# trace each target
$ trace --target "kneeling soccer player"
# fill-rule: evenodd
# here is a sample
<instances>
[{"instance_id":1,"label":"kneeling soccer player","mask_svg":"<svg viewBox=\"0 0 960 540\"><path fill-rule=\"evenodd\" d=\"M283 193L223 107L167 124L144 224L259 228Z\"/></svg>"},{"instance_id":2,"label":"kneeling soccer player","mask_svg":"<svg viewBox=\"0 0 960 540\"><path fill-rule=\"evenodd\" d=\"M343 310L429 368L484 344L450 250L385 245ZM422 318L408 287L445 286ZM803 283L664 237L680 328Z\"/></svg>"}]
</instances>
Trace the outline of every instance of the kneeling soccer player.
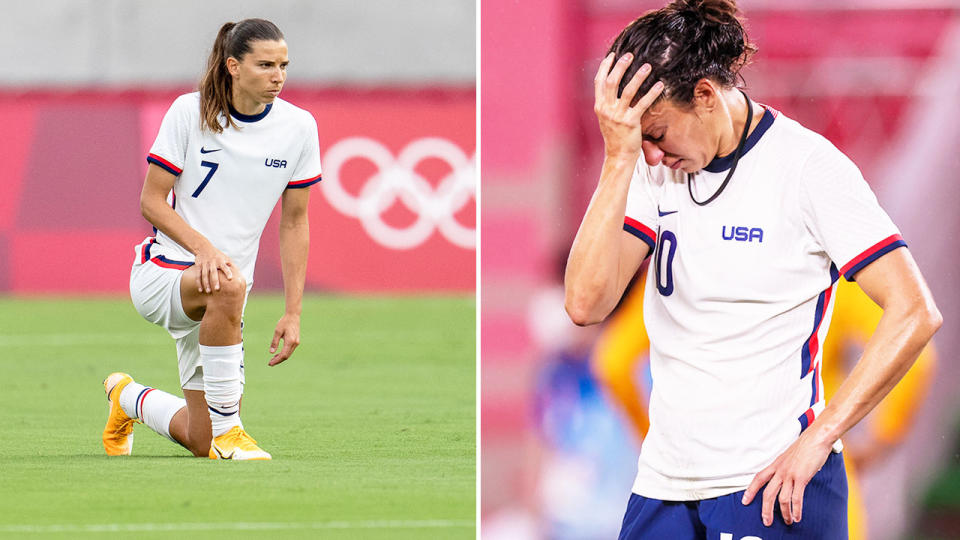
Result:
<instances>
[{"instance_id":1,"label":"kneeling soccer player","mask_svg":"<svg viewBox=\"0 0 960 540\"><path fill-rule=\"evenodd\" d=\"M136 383L127 373L113 373L103 382L110 408L102 442L108 455L131 454L134 424L139 421L200 457L247 460L272 458L244 430L239 415L244 379L243 369L242 316L252 282L260 236L278 199L283 199L279 238L286 303L285 313L277 324L270 350L272 367L288 358L299 343L301 306L309 240L307 213L309 190L303 189L321 180L317 126L311 114L277 98L286 78L287 47L281 32L273 23L259 18L224 24L217 35L199 91L178 97L167 112L148 158L149 166L141 196L142 214L155 226L155 235L138 244L130 281L131 298L142 317L166 329L176 341L183 398Z\"/></svg>"}]
</instances>

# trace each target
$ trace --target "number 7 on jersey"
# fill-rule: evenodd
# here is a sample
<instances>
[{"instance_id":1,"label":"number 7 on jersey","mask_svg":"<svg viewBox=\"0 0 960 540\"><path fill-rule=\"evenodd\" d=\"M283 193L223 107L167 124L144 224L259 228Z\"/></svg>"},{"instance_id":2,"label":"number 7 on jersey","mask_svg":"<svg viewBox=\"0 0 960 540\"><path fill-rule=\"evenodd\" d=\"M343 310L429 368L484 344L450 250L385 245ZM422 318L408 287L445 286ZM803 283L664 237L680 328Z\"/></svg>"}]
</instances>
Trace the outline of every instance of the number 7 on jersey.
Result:
<instances>
[{"instance_id":1,"label":"number 7 on jersey","mask_svg":"<svg viewBox=\"0 0 960 540\"><path fill-rule=\"evenodd\" d=\"M195 191L193 192L192 197L197 198L202 191L206 186L216 171L218 167L218 163L211 162L205 161L201 161L201 167L207 167L210 169L203 180Z\"/></svg>"}]
</instances>

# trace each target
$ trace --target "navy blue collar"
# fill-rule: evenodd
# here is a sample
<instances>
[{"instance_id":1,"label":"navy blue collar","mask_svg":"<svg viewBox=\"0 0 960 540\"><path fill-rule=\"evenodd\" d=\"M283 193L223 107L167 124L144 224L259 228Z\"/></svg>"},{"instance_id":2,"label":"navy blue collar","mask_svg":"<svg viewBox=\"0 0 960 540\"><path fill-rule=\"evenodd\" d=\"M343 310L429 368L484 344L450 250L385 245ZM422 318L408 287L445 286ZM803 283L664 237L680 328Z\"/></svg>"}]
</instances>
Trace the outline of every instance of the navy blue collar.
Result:
<instances>
[{"instance_id":1,"label":"navy blue collar","mask_svg":"<svg viewBox=\"0 0 960 540\"><path fill-rule=\"evenodd\" d=\"M264 118L270 111L272 107L272 103L268 103L260 114L252 115L246 115L239 112L231 105L229 106L229 110L232 117L240 121L249 123L256 122Z\"/></svg>"},{"instance_id":2,"label":"navy blue collar","mask_svg":"<svg viewBox=\"0 0 960 540\"><path fill-rule=\"evenodd\" d=\"M741 159L745 156L748 151L753 148L774 121L775 117L771 109L765 108L764 113L757 127L748 136L741 155ZM716 157L706 166L702 169L708 172L722 172L728 170L732 165L735 152L733 152L723 157Z\"/></svg>"}]
</instances>

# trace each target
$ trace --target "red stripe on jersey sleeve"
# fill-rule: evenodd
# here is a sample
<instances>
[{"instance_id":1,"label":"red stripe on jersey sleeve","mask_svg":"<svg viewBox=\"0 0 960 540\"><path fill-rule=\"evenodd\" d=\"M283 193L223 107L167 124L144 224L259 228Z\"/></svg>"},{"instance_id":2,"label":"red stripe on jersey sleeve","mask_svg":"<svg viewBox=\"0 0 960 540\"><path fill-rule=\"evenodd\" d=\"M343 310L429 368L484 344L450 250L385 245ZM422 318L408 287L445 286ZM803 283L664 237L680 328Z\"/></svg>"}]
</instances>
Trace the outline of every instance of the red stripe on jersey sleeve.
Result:
<instances>
[{"instance_id":1,"label":"red stripe on jersey sleeve","mask_svg":"<svg viewBox=\"0 0 960 540\"><path fill-rule=\"evenodd\" d=\"M182 169L174 165L169 161L155 154L150 153L147 158L148 162L152 162L163 168L167 170L173 174L178 175L182 173Z\"/></svg>"},{"instance_id":2,"label":"red stripe on jersey sleeve","mask_svg":"<svg viewBox=\"0 0 960 540\"><path fill-rule=\"evenodd\" d=\"M294 181L288 183L286 188L302 188L307 187L321 181L322 179L322 174L315 177L302 180Z\"/></svg>"},{"instance_id":3,"label":"red stripe on jersey sleeve","mask_svg":"<svg viewBox=\"0 0 960 540\"><path fill-rule=\"evenodd\" d=\"M840 269L840 273L846 276L850 270L857 266L888 246L898 242L904 243L900 234L894 234L873 245L858 256L849 262Z\"/></svg>"},{"instance_id":4,"label":"red stripe on jersey sleeve","mask_svg":"<svg viewBox=\"0 0 960 540\"><path fill-rule=\"evenodd\" d=\"M625 228L634 235L639 237L651 246L651 250L656 244L656 233L651 229L640 222L628 216L625 216L624 223Z\"/></svg>"}]
</instances>

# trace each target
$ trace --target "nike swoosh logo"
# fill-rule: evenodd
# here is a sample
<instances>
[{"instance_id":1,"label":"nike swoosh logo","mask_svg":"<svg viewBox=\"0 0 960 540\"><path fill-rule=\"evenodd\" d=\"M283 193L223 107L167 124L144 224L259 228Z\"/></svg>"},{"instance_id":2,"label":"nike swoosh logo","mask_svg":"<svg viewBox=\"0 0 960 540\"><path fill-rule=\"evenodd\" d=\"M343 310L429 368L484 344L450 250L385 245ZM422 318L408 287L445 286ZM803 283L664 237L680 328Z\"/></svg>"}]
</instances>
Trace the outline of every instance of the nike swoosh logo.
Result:
<instances>
[{"instance_id":1,"label":"nike swoosh logo","mask_svg":"<svg viewBox=\"0 0 960 540\"><path fill-rule=\"evenodd\" d=\"M215 445L213 446L215 450L222 460L223 459L228 460L232 458L234 451L232 451L228 454L224 454L220 449L220 448Z\"/></svg>"},{"instance_id":2,"label":"nike swoosh logo","mask_svg":"<svg viewBox=\"0 0 960 540\"><path fill-rule=\"evenodd\" d=\"M214 152L222 150L220 149L205 150L202 146L200 152L203 154L211 153Z\"/></svg>"},{"instance_id":3,"label":"nike swoosh logo","mask_svg":"<svg viewBox=\"0 0 960 540\"><path fill-rule=\"evenodd\" d=\"M658 207L658 213L660 217L663 217L668 215L673 214L678 212L678 210L665 212L660 211Z\"/></svg>"}]
</instances>

